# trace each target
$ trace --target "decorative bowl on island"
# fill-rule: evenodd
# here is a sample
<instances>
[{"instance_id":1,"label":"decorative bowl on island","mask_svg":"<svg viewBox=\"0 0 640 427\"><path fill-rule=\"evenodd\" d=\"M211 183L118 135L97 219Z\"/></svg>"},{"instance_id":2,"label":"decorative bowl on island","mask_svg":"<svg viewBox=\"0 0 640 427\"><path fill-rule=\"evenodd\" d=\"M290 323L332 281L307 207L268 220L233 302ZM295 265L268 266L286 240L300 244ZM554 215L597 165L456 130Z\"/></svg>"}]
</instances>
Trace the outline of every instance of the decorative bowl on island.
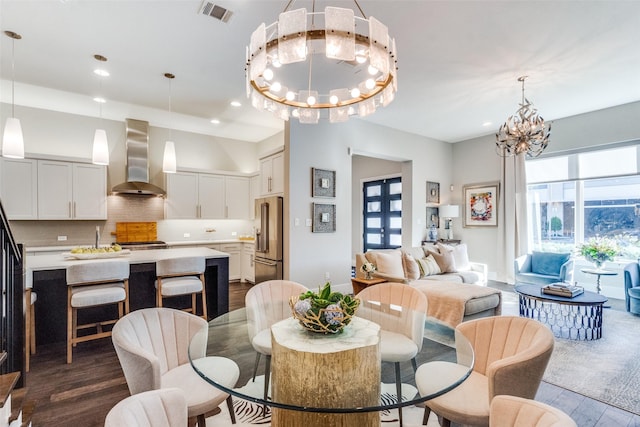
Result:
<instances>
[{"instance_id":1,"label":"decorative bowl on island","mask_svg":"<svg viewBox=\"0 0 640 427\"><path fill-rule=\"evenodd\" d=\"M334 334L341 333L346 325L350 323L352 317L360 304L360 300L349 295L345 295L339 292L331 292L330 283L326 283L322 289L317 293L310 290L297 296L292 296L289 301L293 317L299 321L302 327L312 332L328 334Z\"/></svg>"}]
</instances>

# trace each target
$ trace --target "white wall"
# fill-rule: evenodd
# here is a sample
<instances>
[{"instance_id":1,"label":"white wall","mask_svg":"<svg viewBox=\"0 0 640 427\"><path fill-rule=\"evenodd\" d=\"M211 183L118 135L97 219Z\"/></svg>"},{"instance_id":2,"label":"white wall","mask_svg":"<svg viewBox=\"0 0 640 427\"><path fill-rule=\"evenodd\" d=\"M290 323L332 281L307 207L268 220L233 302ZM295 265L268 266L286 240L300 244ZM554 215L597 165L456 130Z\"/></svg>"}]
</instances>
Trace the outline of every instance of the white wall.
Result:
<instances>
[{"instance_id":1,"label":"white wall","mask_svg":"<svg viewBox=\"0 0 640 427\"><path fill-rule=\"evenodd\" d=\"M632 140L640 139L640 101L603 110L592 112L553 121L551 138L545 154ZM462 203L462 185L500 180L500 159L495 150L495 136L491 134L486 136L453 144L453 168L454 199L455 203ZM468 244L470 260L489 264L490 278L505 281L505 271L498 271L498 253L495 249L497 245L498 228L462 228L462 219L454 220L454 235L462 239ZM499 228L504 222L499 218Z\"/></svg>"},{"instance_id":2,"label":"white wall","mask_svg":"<svg viewBox=\"0 0 640 427\"><path fill-rule=\"evenodd\" d=\"M302 125L293 120L290 125L290 138L286 141L290 176L288 180L289 219L285 226L289 234L288 267L287 272L290 279L312 287L322 284L328 271L332 283L347 283L350 279L351 260L356 249L351 247L352 233L353 222L352 203L352 161L349 150L355 154L402 162L403 190L403 234L403 246L419 245L425 234L426 181L439 181L444 188L449 188L452 178L451 164L453 147L449 144L352 119L348 123L332 124L322 122L316 125ZM312 203L336 203L336 233L312 233L310 228L305 226L305 219L311 217ZM311 167L336 170L336 199L312 199L311 194ZM451 195L444 192L442 202L447 203ZM301 225L294 225L297 217Z\"/></svg>"}]
</instances>

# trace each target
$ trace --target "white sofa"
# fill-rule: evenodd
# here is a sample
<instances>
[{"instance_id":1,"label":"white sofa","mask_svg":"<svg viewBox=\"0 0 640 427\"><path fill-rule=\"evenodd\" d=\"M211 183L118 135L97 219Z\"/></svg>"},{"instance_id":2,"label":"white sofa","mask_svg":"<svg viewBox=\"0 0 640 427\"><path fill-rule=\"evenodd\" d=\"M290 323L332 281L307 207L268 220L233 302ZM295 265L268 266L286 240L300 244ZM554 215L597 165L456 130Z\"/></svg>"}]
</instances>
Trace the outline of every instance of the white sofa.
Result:
<instances>
[{"instance_id":1,"label":"white sofa","mask_svg":"<svg viewBox=\"0 0 640 427\"><path fill-rule=\"evenodd\" d=\"M356 277L364 278L365 274L360 267L366 262L372 262L376 267L374 277L407 284L424 292L428 300L427 317L454 327L461 322L475 318L497 315L501 315L501 291L486 287L487 279L487 267L485 264L469 262L465 244L454 246L438 244L406 249L384 250L375 250L356 254Z\"/></svg>"}]
</instances>

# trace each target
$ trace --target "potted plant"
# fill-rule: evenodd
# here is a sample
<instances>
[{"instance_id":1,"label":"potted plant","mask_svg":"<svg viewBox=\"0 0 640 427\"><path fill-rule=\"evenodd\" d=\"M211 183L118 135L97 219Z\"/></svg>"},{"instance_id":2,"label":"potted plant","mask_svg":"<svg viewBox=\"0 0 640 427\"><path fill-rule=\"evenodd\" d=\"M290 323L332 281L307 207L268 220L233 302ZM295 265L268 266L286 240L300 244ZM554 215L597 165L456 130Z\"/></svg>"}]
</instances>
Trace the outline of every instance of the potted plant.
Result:
<instances>
[{"instance_id":1,"label":"potted plant","mask_svg":"<svg viewBox=\"0 0 640 427\"><path fill-rule=\"evenodd\" d=\"M337 292L331 292L330 282L327 282L321 290L317 293L310 290L298 296L291 297L289 301L293 316L297 319L304 328L310 331L328 334L340 333L350 321L360 303L359 299Z\"/></svg>"},{"instance_id":2,"label":"potted plant","mask_svg":"<svg viewBox=\"0 0 640 427\"><path fill-rule=\"evenodd\" d=\"M589 239L578 247L579 251L581 255L585 257L586 260L595 264L596 268L600 269L605 261L612 261L619 251L616 243L614 240L604 237L597 236Z\"/></svg>"}]
</instances>

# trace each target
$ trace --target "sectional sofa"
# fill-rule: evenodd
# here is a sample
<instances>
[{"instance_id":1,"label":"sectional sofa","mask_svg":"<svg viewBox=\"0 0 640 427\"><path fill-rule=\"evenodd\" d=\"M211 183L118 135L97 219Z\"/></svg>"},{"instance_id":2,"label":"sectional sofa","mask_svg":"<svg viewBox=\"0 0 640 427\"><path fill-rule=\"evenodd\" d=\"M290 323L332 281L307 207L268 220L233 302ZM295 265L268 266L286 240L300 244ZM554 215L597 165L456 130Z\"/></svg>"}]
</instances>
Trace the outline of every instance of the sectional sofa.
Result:
<instances>
[{"instance_id":1,"label":"sectional sofa","mask_svg":"<svg viewBox=\"0 0 640 427\"><path fill-rule=\"evenodd\" d=\"M419 289L427 295L428 305L427 315L429 319L444 323L453 327L464 321L487 316L500 315L502 308L502 296L499 290L486 287L487 265L468 261L466 244L453 246L438 244L405 249L385 250L375 250L356 254L356 277L364 278L365 274L361 267L367 261L377 266L373 277L385 279L390 282L399 282Z\"/></svg>"}]
</instances>

